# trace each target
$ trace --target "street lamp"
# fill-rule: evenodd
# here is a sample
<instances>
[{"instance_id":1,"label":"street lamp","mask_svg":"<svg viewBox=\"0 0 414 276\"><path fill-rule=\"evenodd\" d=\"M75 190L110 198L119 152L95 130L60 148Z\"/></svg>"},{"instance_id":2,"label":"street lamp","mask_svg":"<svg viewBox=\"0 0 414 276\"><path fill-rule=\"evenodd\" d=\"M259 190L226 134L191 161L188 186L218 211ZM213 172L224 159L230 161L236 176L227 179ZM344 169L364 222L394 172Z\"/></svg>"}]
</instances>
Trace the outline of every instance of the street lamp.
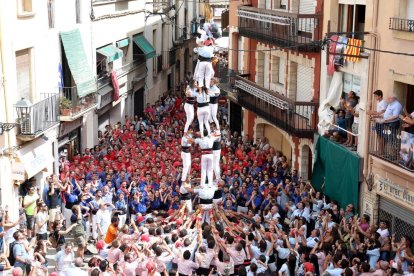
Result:
<instances>
[{"instance_id":1,"label":"street lamp","mask_svg":"<svg viewBox=\"0 0 414 276\"><path fill-rule=\"evenodd\" d=\"M27 134L29 135L33 133L32 128L32 108L33 104L28 100L24 98L21 98L21 100L17 101L15 105L16 111L17 111L18 119L20 122L21 126L20 131L23 135Z\"/></svg>"}]
</instances>

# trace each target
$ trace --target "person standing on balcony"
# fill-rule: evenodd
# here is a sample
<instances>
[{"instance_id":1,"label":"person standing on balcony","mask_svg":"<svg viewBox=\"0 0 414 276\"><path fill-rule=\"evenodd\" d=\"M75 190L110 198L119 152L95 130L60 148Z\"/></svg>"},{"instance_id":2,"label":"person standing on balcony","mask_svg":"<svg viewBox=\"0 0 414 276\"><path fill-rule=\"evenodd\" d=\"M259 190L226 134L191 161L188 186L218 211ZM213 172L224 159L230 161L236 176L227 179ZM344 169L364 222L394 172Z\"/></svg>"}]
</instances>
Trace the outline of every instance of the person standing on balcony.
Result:
<instances>
[{"instance_id":1,"label":"person standing on balcony","mask_svg":"<svg viewBox=\"0 0 414 276\"><path fill-rule=\"evenodd\" d=\"M403 109L401 103L397 100L396 96L391 96L387 98L388 105L384 113L383 118L378 122L383 124L384 134L383 132L385 145L384 149L387 144L392 144L389 152L392 158L396 158L395 154L396 154L395 148L393 148L397 146L397 132L400 127L400 119L399 117Z\"/></svg>"},{"instance_id":2,"label":"person standing on balcony","mask_svg":"<svg viewBox=\"0 0 414 276\"><path fill-rule=\"evenodd\" d=\"M383 131L383 124L381 123L380 122L387 108L388 104L383 98L383 93L381 90L377 90L373 93L374 97L377 102L376 107L376 111L368 110L367 113L372 119L376 121L375 128L376 133L378 136L378 142L379 140L378 146L380 151L382 151L384 147L382 131Z\"/></svg>"},{"instance_id":3,"label":"person standing on balcony","mask_svg":"<svg viewBox=\"0 0 414 276\"><path fill-rule=\"evenodd\" d=\"M345 115L346 127L347 132L348 130L347 137L347 141L345 142L345 146L352 146L353 142L353 137L351 133L352 131L352 126L354 117L353 116L350 110L352 110L357 104L356 95L354 91L349 91L346 99L342 99L341 102L341 109L347 110L346 111Z\"/></svg>"}]
</instances>

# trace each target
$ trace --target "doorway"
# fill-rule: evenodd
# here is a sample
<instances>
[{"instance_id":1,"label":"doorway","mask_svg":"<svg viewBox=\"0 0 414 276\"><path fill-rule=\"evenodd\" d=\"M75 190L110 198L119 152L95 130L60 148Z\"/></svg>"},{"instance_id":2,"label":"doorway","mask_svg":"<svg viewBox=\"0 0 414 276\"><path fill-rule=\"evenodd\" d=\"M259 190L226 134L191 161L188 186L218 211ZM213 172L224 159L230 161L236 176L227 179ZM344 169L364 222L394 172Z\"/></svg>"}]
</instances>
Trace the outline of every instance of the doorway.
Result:
<instances>
[{"instance_id":1,"label":"doorway","mask_svg":"<svg viewBox=\"0 0 414 276\"><path fill-rule=\"evenodd\" d=\"M144 88L142 88L134 92L134 115L143 116L144 114Z\"/></svg>"}]
</instances>

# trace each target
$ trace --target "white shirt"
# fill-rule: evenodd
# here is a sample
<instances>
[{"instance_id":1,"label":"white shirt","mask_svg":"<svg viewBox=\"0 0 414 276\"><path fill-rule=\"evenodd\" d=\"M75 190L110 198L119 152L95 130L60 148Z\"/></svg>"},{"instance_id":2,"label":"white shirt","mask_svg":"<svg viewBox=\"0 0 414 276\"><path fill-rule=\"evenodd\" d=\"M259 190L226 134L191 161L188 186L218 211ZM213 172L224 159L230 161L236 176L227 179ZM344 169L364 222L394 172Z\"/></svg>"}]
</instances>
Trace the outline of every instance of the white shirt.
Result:
<instances>
[{"instance_id":1,"label":"white shirt","mask_svg":"<svg viewBox=\"0 0 414 276\"><path fill-rule=\"evenodd\" d=\"M96 214L96 217L97 223L100 227L100 228L104 236L107 232L108 228L111 223L111 214L107 208L104 212L100 209L99 209Z\"/></svg>"},{"instance_id":2,"label":"white shirt","mask_svg":"<svg viewBox=\"0 0 414 276\"><path fill-rule=\"evenodd\" d=\"M389 230L387 228L382 230L382 229L379 228L376 232L380 234L381 238L385 238L389 236Z\"/></svg>"},{"instance_id":3,"label":"white shirt","mask_svg":"<svg viewBox=\"0 0 414 276\"><path fill-rule=\"evenodd\" d=\"M217 140L217 138L215 137L211 137L207 136L202 138L197 138L195 139L195 143L197 143L200 147L202 149L211 149L213 146L215 140Z\"/></svg>"},{"instance_id":4,"label":"white shirt","mask_svg":"<svg viewBox=\"0 0 414 276\"><path fill-rule=\"evenodd\" d=\"M355 115L359 115L359 111L360 107L359 109L359 104L357 104L354 109L355 110L354 113L355 114L354 117L354 123L357 124L359 123L359 116L355 116Z\"/></svg>"},{"instance_id":5,"label":"white shirt","mask_svg":"<svg viewBox=\"0 0 414 276\"><path fill-rule=\"evenodd\" d=\"M48 215L47 213L43 212L38 212L36 216L36 223L43 224L39 230L38 228L38 232L39 234L43 234L47 233L47 223L43 223L47 221Z\"/></svg>"},{"instance_id":6,"label":"white shirt","mask_svg":"<svg viewBox=\"0 0 414 276\"><path fill-rule=\"evenodd\" d=\"M200 187L194 189L194 192L198 194L201 199L207 199L205 200L212 199L213 199L214 195L214 194L217 189L215 186L206 184L205 185L199 186Z\"/></svg>"},{"instance_id":7,"label":"white shirt","mask_svg":"<svg viewBox=\"0 0 414 276\"><path fill-rule=\"evenodd\" d=\"M189 143L189 138L185 136L183 136L181 140L181 146L187 147L191 146L191 143Z\"/></svg>"},{"instance_id":8,"label":"white shirt","mask_svg":"<svg viewBox=\"0 0 414 276\"><path fill-rule=\"evenodd\" d=\"M210 96L207 94L203 92L199 92L195 90L193 90L191 96L196 98L197 103L209 103L210 101Z\"/></svg>"},{"instance_id":9,"label":"white shirt","mask_svg":"<svg viewBox=\"0 0 414 276\"><path fill-rule=\"evenodd\" d=\"M376 110L378 112L382 112L386 110L388 105L388 103L383 99L377 103Z\"/></svg>"},{"instance_id":10,"label":"white shirt","mask_svg":"<svg viewBox=\"0 0 414 276\"><path fill-rule=\"evenodd\" d=\"M215 85L214 85L210 87L209 92L210 93L212 93L212 95L210 95L216 97L220 95L220 89Z\"/></svg>"}]
</instances>

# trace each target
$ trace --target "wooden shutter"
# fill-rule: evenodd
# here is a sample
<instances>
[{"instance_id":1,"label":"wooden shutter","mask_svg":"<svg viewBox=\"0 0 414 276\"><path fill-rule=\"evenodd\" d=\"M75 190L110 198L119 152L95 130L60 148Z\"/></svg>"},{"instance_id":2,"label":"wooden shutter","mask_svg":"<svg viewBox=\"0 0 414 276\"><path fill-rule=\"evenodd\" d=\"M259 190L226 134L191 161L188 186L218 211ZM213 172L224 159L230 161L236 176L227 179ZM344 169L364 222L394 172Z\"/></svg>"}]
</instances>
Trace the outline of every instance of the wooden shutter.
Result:
<instances>
[{"instance_id":1,"label":"wooden shutter","mask_svg":"<svg viewBox=\"0 0 414 276\"><path fill-rule=\"evenodd\" d=\"M30 52L29 48L24 50L18 51L16 53L16 67L17 81L17 85L18 97L19 99L23 97L28 100L32 102L33 102L33 100L31 90L31 86L30 63Z\"/></svg>"},{"instance_id":2,"label":"wooden shutter","mask_svg":"<svg viewBox=\"0 0 414 276\"><path fill-rule=\"evenodd\" d=\"M407 17L406 19L414 20L414 0L407 0Z\"/></svg>"},{"instance_id":3,"label":"wooden shutter","mask_svg":"<svg viewBox=\"0 0 414 276\"><path fill-rule=\"evenodd\" d=\"M299 6L299 14L315 14L316 2L315 0L301 0ZM300 18L299 21L299 25L298 27L299 31L310 33L314 33L313 32L315 26L314 19L312 18Z\"/></svg>"},{"instance_id":4,"label":"wooden shutter","mask_svg":"<svg viewBox=\"0 0 414 276\"><path fill-rule=\"evenodd\" d=\"M297 86L296 101L309 102L310 102L313 96L313 83L312 78L313 72L313 68L298 64L297 71Z\"/></svg>"}]
</instances>

